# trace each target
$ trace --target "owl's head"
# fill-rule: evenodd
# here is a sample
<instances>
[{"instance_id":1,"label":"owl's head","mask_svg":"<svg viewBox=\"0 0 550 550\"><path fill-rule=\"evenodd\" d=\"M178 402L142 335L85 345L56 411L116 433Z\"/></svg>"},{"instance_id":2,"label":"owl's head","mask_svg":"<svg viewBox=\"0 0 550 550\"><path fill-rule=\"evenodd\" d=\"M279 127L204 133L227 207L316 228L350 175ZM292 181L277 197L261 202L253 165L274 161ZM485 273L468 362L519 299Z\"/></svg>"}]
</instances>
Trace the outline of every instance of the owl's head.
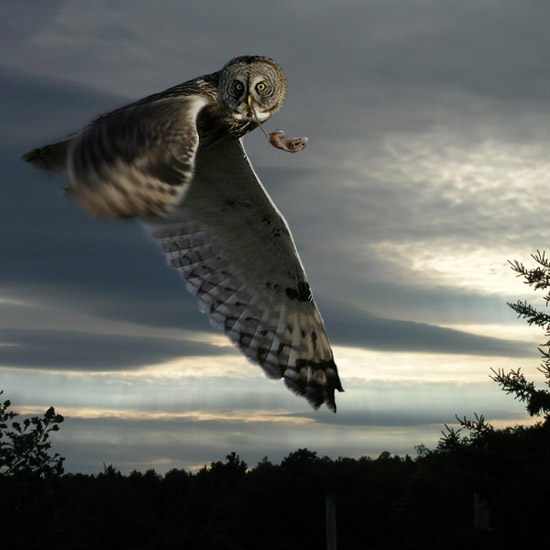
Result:
<instances>
[{"instance_id":1,"label":"owl's head","mask_svg":"<svg viewBox=\"0 0 550 550\"><path fill-rule=\"evenodd\" d=\"M266 120L283 105L287 92L287 87L285 75L279 66L271 58L260 56L242 56L233 59L226 64L220 72L218 91L220 101L227 108L236 119L244 121L253 120L252 105L258 118L262 122Z\"/></svg>"}]
</instances>

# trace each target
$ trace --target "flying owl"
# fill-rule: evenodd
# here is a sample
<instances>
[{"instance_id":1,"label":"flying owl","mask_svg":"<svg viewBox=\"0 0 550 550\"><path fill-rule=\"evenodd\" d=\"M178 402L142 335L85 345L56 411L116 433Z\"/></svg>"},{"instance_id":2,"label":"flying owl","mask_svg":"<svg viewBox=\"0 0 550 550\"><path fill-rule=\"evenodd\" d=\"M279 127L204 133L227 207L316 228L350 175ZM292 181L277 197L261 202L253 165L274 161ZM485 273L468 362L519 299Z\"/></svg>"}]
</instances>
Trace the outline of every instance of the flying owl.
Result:
<instances>
[{"instance_id":1,"label":"flying owl","mask_svg":"<svg viewBox=\"0 0 550 550\"><path fill-rule=\"evenodd\" d=\"M245 154L240 138L273 115L282 105L287 93L286 77L280 67L270 58L259 56L243 56L232 59L219 71L191 80L98 117L88 125L61 141L31 151L22 157L38 169L58 171L67 168L69 178L68 193L92 216L111 218L139 218L149 234L158 242L170 266L178 270L186 281L188 290L198 298L200 310L208 314L212 325L223 330L249 360L260 365L269 378L283 378L289 389L305 398L316 409L323 403L336 413L334 390L343 391L324 326L286 222L263 188ZM272 145L294 153L305 146L305 138L286 138L281 130L268 134L263 129Z\"/></svg>"}]
</instances>

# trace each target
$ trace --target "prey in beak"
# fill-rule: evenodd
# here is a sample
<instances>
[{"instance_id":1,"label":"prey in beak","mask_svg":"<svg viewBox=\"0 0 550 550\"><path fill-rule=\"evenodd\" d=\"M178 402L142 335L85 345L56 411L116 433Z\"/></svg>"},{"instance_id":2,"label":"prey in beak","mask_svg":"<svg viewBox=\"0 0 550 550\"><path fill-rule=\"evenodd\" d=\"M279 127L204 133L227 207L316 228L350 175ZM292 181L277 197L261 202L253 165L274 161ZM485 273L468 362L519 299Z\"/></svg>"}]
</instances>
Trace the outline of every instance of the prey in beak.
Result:
<instances>
[{"instance_id":1,"label":"prey in beak","mask_svg":"<svg viewBox=\"0 0 550 550\"><path fill-rule=\"evenodd\" d=\"M247 100L249 110L257 124L273 147L292 153L298 152L306 147L308 139L307 137L295 137L287 138L283 130L276 130L269 134L263 127L257 115L253 105L251 95L248 95Z\"/></svg>"}]
</instances>

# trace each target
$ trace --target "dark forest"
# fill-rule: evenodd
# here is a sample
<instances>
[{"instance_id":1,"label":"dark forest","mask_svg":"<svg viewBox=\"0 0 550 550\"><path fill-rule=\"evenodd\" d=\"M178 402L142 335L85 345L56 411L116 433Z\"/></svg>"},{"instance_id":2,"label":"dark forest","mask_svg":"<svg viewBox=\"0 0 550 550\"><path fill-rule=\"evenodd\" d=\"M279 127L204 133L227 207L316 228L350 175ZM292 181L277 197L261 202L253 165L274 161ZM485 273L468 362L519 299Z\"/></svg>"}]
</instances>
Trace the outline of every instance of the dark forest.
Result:
<instances>
[{"instance_id":1,"label":"dark forest","mask_svg":"<svg viewBox=\"0 0 550 550\"><path fill-rule=\"evenodd\" d=\"M495 430L480 419L463 428L468 434L463 438L458 430L447 430L434 451L419 447L420 455L415 459L382 453L378 458L341 458L333 460L302 448L290 454L277 466L266 458L252 469L233 452L222 462L214 462L195 473L175 469L160 477L154 470L123 475L110 465L97 475L68 474L43 476L27 473L0 477L2 547L8 549L53 548L78 550L103 548L124 549L325 549L325 496L331 493L335 497L338 549L442 548L494 548L523 547L528 540L550 541L545 521L550 490L550 421L532 427ZM489 526L474 526L474 493L489 509Z\"/></svg>"}]
</instances>

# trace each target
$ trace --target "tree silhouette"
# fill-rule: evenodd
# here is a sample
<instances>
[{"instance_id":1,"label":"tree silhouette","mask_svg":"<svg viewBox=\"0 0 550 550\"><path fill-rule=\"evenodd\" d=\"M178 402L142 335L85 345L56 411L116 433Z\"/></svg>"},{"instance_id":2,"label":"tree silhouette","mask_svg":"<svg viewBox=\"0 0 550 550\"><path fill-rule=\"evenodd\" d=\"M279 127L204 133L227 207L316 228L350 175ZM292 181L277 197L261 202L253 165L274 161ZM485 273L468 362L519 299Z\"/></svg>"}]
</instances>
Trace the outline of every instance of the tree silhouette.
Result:
<instances>
[{"instance_id":1,"label":"tree silhouette","mask_svg":"<svg viewBox=\"0 0 550 550\"><path fill-rule=\"evenodd\" d=\"M51 443L49 439L50 433L59 430L59 426L64 420L63 416L55 413L53 406L49 408L42 417L35 416L24 419L22 423L14 420L20 414L8 410L11 405L11 401L7 400L0 404L0 474L7 475L19 475L30 474L42 477L50 477L62 475L64 471L63 464L65 458L56 453L52 457L50 453Z\"/></svg>"},{"instance_id":2,"label":"tree silhouette","mask_svg":"<svg viewBox=\"0 0 550 550\"><path fill-rule=\"evenodd\" d=\"M516 399L527 403L526 408L531 416L544 416L547 421L550 413L550 392L546 390L540 390L536 388L534 383L527 380L519 368L506 373L502 369L494 370L491 378L499 384L506 393L513 394ZM538 349L543 359L542 363L538 370L546 377L546 383L550 388L550 314L536 308L525 301L518 301L514 303L507 303L517 313L518 317L526 319L528 325L535 325L544 329L547 339L546 343L542 344ZM532 287L536 291L550 289L550 260L545 253L537 250L536 254L531 255L537 266L528 269L520 262L516 261L510 262L512 269L516 272L518 277L524 277L524 283ZM543 298L547 307L550 301L550 291Z\"/></svg>"}]
</instances>

